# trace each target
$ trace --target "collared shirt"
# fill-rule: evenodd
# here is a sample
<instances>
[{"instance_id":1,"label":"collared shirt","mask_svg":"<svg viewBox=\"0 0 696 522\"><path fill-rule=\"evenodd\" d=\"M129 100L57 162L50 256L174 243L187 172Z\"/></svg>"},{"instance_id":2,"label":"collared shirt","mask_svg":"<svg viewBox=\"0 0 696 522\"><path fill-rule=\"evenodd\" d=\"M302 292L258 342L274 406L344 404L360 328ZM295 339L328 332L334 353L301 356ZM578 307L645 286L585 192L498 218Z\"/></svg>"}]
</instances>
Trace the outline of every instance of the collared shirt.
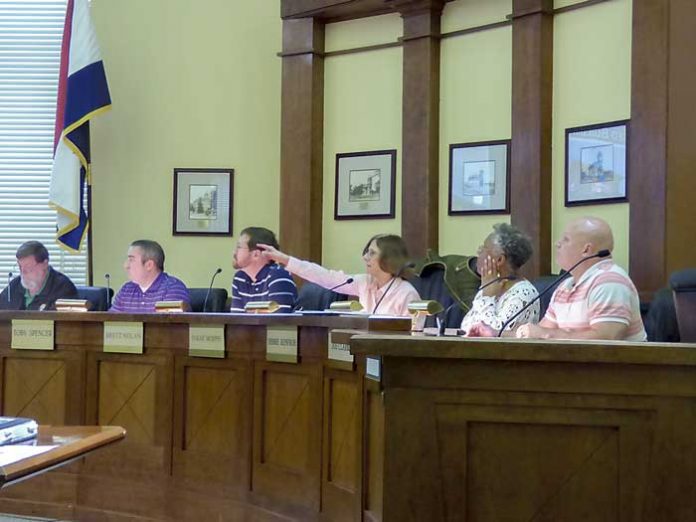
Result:
<instances>
[{"instance_id":1,"label":"collared shirt","mask_svg":"<svg viewBox=\"0 0 696 522\"><path fill-rule=\"evenodd\" d=\"M305 279L328 289L340 286L337 290L344 294L357 296L364 310L369 313L374 313L376 304L380 302L377 312L381 315L409 316L408 304L414 301L421 300L417 290L407 281L399 277L394 278L389 282L381 287L378 286L377 281L367 274L348 275L341 271L329 270L317 264L291 257L287 266L289 271ZM353 282L343 285L349 278L353 278Z\"/></svg>"},{"instance_id":2,"label":"collared shirt","mask_svg":"<svg viewBox=\"0 0 696 522\"><path fill-rule=\"evenodd\" d=\"M112 305L109 311L114 312L137 313L144 313L155 312L155 303L159 301L183 301L190 305L190 298L188 290L182 281L177 278L162 272L144 293L138 284L131 281L125 283L114 298Z\"/></svg>"},{"instance_id":3,"label":"collared shirt","mask_svg":"<svg viewBox=\"0 0 696 522\"><path fill-rule=\"evenodd\" d=\"M278 303L279 307L278 312L288 313L293 311L297 298L297 288L289 272L276 263L269 263L258 272L254 281L243 269L236 272L232 284L232 301L230 311L235 312L245 312L244 306L249 302L272 301Z\"/></svg>"},{"instance_id":4,"label":"collared shirt","mask_svg":"<svg viewBox=\"0 0 696 522\"><path fill-rule=\"evenodd\" d=\"M24 297L25 305L25 309L29 309L29 307L36 297L42 293L46 287L50 273L51 272L47 272L46 276L40 289L36 294L32 295L30 294L29 290L25 288Z\"/></svg>"},{"instance_id":5,"label":"collared shirt","mask_svg":"<svg viewBox=\"0 0 696 522\"><path fill-rule=\"evenodd\" d=\"M571 330L587 330L592 325L603 322L617 322L629 326L624 339L631 341L645 341L647 337L640 314L639 297L636 289L626 272L610 259L598 262L587 270L576 283L575 278L571 277L562 282L553 294L544 319L559 328Z\"/></svg>"}]
</instances>

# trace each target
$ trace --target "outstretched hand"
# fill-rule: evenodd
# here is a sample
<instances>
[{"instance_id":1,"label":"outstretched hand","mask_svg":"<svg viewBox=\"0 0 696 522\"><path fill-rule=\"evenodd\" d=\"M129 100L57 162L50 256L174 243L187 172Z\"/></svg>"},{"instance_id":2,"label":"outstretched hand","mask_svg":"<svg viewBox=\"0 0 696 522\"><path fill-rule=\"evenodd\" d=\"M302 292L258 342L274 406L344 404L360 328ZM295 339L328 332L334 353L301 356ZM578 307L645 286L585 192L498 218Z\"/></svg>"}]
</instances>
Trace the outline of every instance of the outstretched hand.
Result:
<instances>
[{"instance_id":1,"label":"outstretched hand","mask_svg":"<svg viewBox=\"0 0 696 522\"><path fill-rule=\"evenodd\" d=\"M277 263L285 265L288 263L289 259L288 255L278 250L274 246L259 243L255 246L260 250L263 257L269 260L275 261Z\"/></svg>"}]
</instances>

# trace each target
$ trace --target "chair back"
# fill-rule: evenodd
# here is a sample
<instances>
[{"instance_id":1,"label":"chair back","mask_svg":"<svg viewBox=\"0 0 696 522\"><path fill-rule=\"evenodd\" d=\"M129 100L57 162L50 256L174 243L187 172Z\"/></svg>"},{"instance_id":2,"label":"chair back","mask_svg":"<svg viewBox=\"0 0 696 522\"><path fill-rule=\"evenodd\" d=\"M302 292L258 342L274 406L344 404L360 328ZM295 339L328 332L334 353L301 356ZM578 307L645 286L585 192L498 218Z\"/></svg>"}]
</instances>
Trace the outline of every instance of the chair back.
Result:
<instances>
[{"instance_id":1,"label":"chair back","mask_svg":"<svg viewBox=\"0 0 696 522\"><path fill-rule=\"evenodd\" d=\"M646 313L642 315L648 341L655 342L680 342L679 327L676 315L674 298L672 288L664 288L659 290L655 293ZM643 303L641 303L641 313L643 307Z\"/></svg>"},{"instance_id":2,"label":"chair back","mask_svg":"<svg viewBox=\"0 0 696 522\"><path fill-rule=\"evenodd\" d=\"M112 301L114 293L113 289L107 289L106 287L86 286L76 286L78 299L83 299L89 301L91 304L90 311L108 311L108 304ZM109 292L107 299L107 291Z\"/></svg>"},{"instance_id":3,"label":"chair back","mask_svg":"<svg viewBox=\"0 0 696 522\"><path fill-rule=\"evenodd\" d=\"M531 281L531 282L540 294L556 281L560 274L552 274L550 275L541 276ZM555 289L550 291L540 299L540 310L539 321L543 318L549 305Z\"/></svg>"},{"instance_id":4,"label":"chair back","mask_svg":"<svg viewBox=\"0 0 696 522\"><path fill-rule=\"evenodd\" d=\"M416 289L423 300L434 300L439 302L443 306L444 310L439 315L441 320L444 320L446 328L459 328L466 312L457 302L452 296L445 283L444 277L445 273L444 266L437 264L430 264L422 269L419 277L415 277L409 281ZM436 315L426 317L425 327L433 327L437 326Z\"/></svg>"},{"instance_id":5,"label":"chair back","mask_svg":"<svg viewBox=\"0 0 696 522\"><path fill-rule=\"evenodd\" d=\"M673 291L676 314L680 337L681 342L696 342L696 269L685 269L673 273L670 277L670 285Z\"/></svg>"},{"instance_id":6,"label":"chair back","mask_svg":"<svg viewBox=\"0 0 696 522\"><path fill-rule=\"evenodd\" d=\"M329 308L330 304L336 301L345 301L349 299L348 295L343 294L326 289L316 284L309 282L305 282L299 290L296 306L296 310L306 310L310 311L315 310L325 310Z\"/></svg>"},{"instance_id":7,"label":"chair back","mask_svg":"<svg viewBox=\"0 0 696 522\"><path fill-rule=\"evenodd\" d=\"M191 306L192 312L203 312L204 303L205 305L205 313L219 313L229 311L226 305L228 293L226 289L222 288L211 288L208 297L207 304L205 304L205 299L209 289L207 288L190 288L188 289L191 302Z\"/></svg>"}]
</instances>

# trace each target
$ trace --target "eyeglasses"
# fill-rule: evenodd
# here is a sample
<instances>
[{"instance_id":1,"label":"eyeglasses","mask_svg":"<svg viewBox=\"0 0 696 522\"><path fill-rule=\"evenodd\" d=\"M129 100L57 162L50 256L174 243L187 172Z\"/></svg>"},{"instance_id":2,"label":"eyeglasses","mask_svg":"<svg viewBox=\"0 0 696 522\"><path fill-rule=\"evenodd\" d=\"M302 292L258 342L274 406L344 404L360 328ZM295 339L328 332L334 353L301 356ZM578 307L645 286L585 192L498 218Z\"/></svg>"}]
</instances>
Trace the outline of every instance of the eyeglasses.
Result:
<instances>
[{"instance_id":1,"label":"eyeglasses","mask_svg":"<svg viewBox=\"0 0 696 522\"><path fill-rule=\"evenodd\" d=\"M378 255L378 252L372 249L368 249L368 250L364 252L363 256L368 258L372 258Z\"/></svg>"}]
</instances>

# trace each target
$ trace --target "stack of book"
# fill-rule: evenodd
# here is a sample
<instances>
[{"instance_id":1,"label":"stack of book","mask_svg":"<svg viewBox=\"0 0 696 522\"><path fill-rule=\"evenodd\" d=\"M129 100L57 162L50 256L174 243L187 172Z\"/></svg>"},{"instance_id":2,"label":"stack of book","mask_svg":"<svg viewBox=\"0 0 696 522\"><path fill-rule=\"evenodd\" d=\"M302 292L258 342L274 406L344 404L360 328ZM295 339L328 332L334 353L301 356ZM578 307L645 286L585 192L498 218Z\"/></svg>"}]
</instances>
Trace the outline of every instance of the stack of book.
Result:
<instances>
[{"instance_id":1,"label":"stack of book","mask_svg":"<svg viewBox=\"0 0 696 522\"><path fill-rule=\"evenodd\" d=\"M5 445L23 442L35 439L38 433L38 426L35 420L26 418L4 417L0 417L0 445Z\"/></svg>"}]
</instances>

